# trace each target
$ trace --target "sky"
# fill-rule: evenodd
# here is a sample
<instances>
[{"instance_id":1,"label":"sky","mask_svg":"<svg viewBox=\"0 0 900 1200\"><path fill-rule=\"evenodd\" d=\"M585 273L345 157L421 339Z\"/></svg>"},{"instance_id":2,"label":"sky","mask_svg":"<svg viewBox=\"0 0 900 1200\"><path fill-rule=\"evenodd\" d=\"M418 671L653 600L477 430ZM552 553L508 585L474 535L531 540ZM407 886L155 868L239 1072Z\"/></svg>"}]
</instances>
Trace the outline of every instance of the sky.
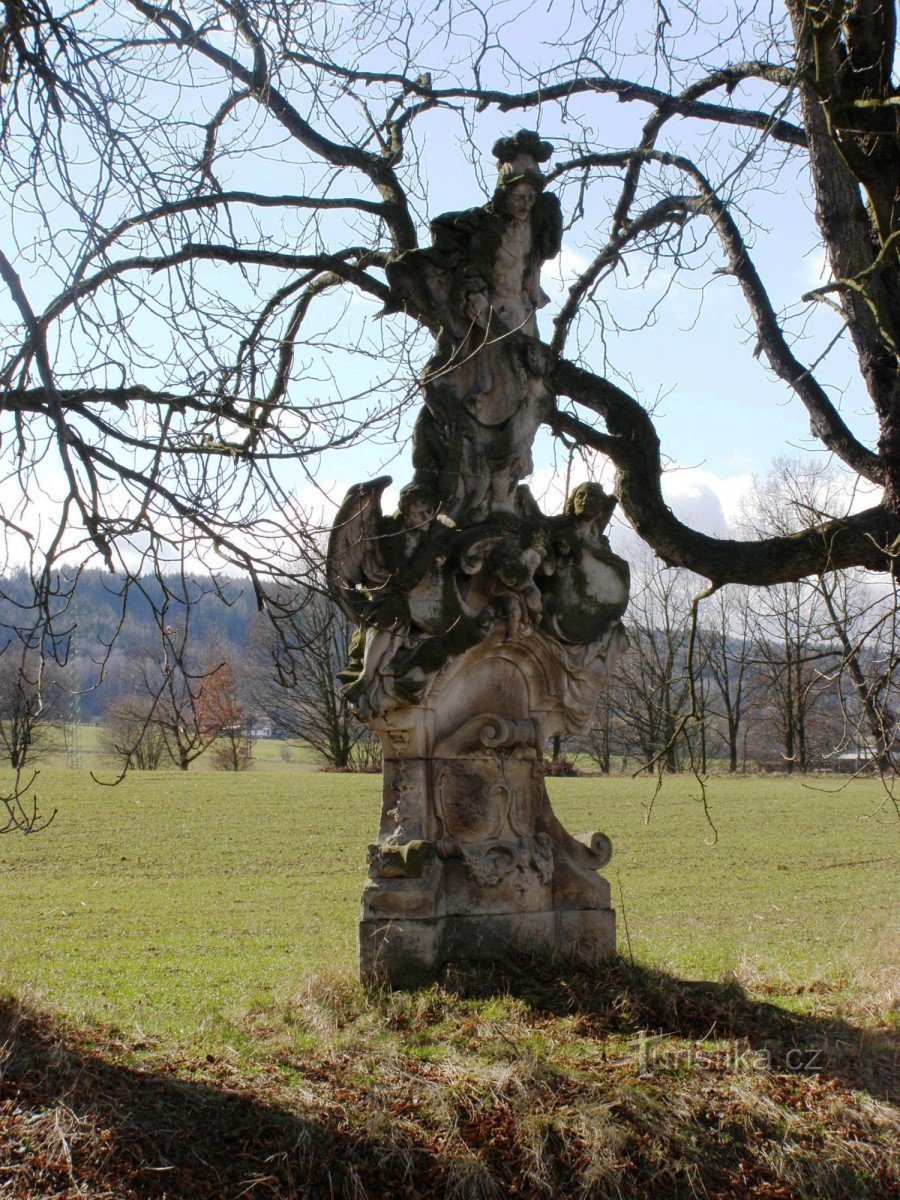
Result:
<instances>
[{"instance_id":1,"label":"sky","mask_svg":"<svg viewBox=\"0 0 900 1200\"><path fill-rule=\"evenodd\" d=\"M717 273L723 256L711 242L693 274L679 274L663 261L645 278L646 260L621 267L603 282L597 295L602 326L581 328L584 362L624 386L654 411L668 468L663 487L678 514L711 534L728 534L755 475L764 476L776 456L801 454L812 449L805 410L754 354L745 308L733 279ZM829 309L801 304L800 296L827 279L805 170L776 151L761 159L754 184L736 197L739 218L776 307L784 312L801 360L819 363L816 373L855 430L870 443L875 429L850 351L841 343L827 349L838 327ZM426 113L418 136L427 173L427 200L419 204L419 219L486 202L494 180L489 149L495 137L532 124L565 155L567 141L589 128L592 147L635 145L649 108L593 95L572 103L567 114L554 107L522 114L487 110L479 119L473 139L481 158L474 162L457 112ZM388 503L412 474L407 436L415 411L411 410L398 430L356 447L326 454L288 475L300 503L324 526L350 484L388 472L396 478ZM490 15L503 22L502 45L483 65L496 81L514 88L511 63L537 63L569 51L544 45L564 36L577 45L578 25L563 25L564 4L525 4L513 20L514 6L503 1L486 5ZM272 192L314 185L314 172L291 159L284 147L252 123L232 129L233 147L216 166L222 186L263 185ZM543 282L552 302L538 317L543 334L549 333L553 313L602 232L610 191L591 192L585 220L567 231L559 259L546 265ZM301 359L290 394L308 402L334 383L349 394L362 390L373 373L392 371L390 362L364 362L323 348ZM608 5L620 50L636 53L602 57L603 69L662 84L660 64L641 52L641 33L657 8L647 0ZM591 457L569 463L564 449L543 431L536 440L534 490L548 511L559 511L567 473L573 485L588 474L611 482L608 464ZM378 306L354 295L325 303L318 317L323 338L333 320L341 321L341 335L379 341ZM675 117L667 126L662 144L683 153L707 156L709 126ZM712 48L734 5L708 0L702 14L714 24L712 33L687 32L684 48L720 62ZM23 253L17 264L38 311L52 294L52 284L34 259ZM423 37L413 65L431 70L440 83L448 43ZM202 273L213 294L242 296L233 268L210 263ZM48 237L64 255L65 240L58 229L42 228L23 207L16 216L19 238ZM462 3L454 34L460 47L479 26L476 7ZM143 103L166 110L180 80L150 84ZM396 67L396 47L365 46L366 67ZM154 338L148 314L135 304L128 318L136 334ZM749 22L741 31L745 57L760 51ZM290 246L291 228L263 227L262 235ZM730 188L727 156L713 153L709 161ZM201 97L208 116L222 100L221 88ZM42 484L50 498L58 488L48 465ZM238 228L250 241L260 232L237 216ZM402 381L411 386L415 364L401 365ZM345 118L336 111L314 115L322 123ZM349 172L339 182L345 192L359 185ZM52 508L52 500L35 497L35 513ZM751 88L737 94L747 104L761 98ZM575 196L563 195L564 212L571 214ZM430 351L426 340L420 346L419 366ZM321 12L340 15L349 6L333 6ZM77 339L59 353L77 355ZM0 314L10 313L6 296L0 296ZM674 7L676 23L689 10Z\"/></svg>"},{"instance_id":2,"label":"sky","mask_svg":"<svg viewBox=\"0 0 900 1200\"><path fill-rule=\"evenodd\" d=\"M795 457L811 453L828 458L810 435L806 409L755 354L742 295L732 279L701 272L699 280L658 269L648 280L631 281L620 272L603 284L602 302L620 324L634 329L608 334L609 375L654 410L667 467L664 483L666 497L680 517L708 533L725 537L732 532L755 476L764 477L777 456ZM799 297L828 278L821 246L806 202L796 203L808 181L798 172L790 195L757 196L754 219L766 226L757 232L754 257L776 303L790 315L802 308L808 324L797 354L805 361L814 361L838 328L830 313L811 313ZM393 445L340 452L322 459L316 487L306 486L302 493L313 509L326 511L321 492L340 499L350 482L387 472L395 475L395 486L385 496L389 503L410 472L408 452ZM874 439L875 428L850 349L841 343L832 349L816 373L853 428L864 438ZM566 239L559 258L545 265L542 281L552 303L538 315L544 337L552 330L552 316L574 278L590 259L575 233ZM551 512L561 507L568 459L561 445L543 431L536 440L533 490ZM600 456L587 456L571 465L572 483L589 473L612 485L612 471ZM665 301L651 326L645 326L646 310L666 292ZM589 343L584 357L593 367L603 360L600 347ZM457 207L473 201L470 192Z\"/></svg>"},{"instance_id":3,"label":"sky","mask_svg":"<svg viewBox=\"0 0 900 1200\"><path fill-rule=\"evenodd\" d=\"M717 273L723 254L712 244L708 261L694 274L678 274L660 263L645 280L639 263L618 270L604 282L597 296L609 322L602 346L599 334L583 347L586 362L618 382L654 411L668 468L663 489L678 514L713 535L731 532L755 476L764 476L777 456L821 455L821 446L810 437L808 417L800 402L755 353L746 307L734 279ZM738 201L737 213L758 269L795 342L800 361L817 364L815 373L856 433L871 446L877 427L846 338L831 344L840 327L832 310L800 301L804 293L830 279L814 218L810 180L800 155L785 163L781 149L760 160L759 178ZM493 176L488 150L494 137L539 120L540 134L560 146L574 131L551 105L539 115L487 111L477 129L484 165L480 181L460 150L460 125L452 114L436 115L428 136L441 152L428 155L430 214L486 202ZM602 202L582 225L567 232L560 257L544 267L543 285L552 302L538 317L544 336L551 330L552 315L578 271L591 260L591 237L602 225ZM409 477L409 464L392 445L379 454L377 446L322 462L317 486L340 499L346 484L387 471L396 475L395 488ZM649 110L645 105L619 103L615 98L594 96L570 112L590 123L597 147L635 144ZM548 506L562 501L559 474L567 469L566 456L547 434L540 434L535 447L535 494L546 493ZM668 123L661 145L707 160L708 125L676 118ZM619 7L619 45L637 46L650 6L640 2ZM507 48L516 57L538 56L531 19L506 27ZM644 55L630 61L602 60L605 69L663 84ZM572 479L589 472L609 480L608 465L596 460L574 464ZM704 17L725 22L734 5L713 0L703 5ZM737 92L739 103L763 101L759 90L748 87ZM315 504L317 488L307 488L304 493ZM563 201L567 215L572 209L572 195ZM747 57L762 49L745 45ZM727 181L727 162L719 166Z\"/></svg>"}]
</instances>

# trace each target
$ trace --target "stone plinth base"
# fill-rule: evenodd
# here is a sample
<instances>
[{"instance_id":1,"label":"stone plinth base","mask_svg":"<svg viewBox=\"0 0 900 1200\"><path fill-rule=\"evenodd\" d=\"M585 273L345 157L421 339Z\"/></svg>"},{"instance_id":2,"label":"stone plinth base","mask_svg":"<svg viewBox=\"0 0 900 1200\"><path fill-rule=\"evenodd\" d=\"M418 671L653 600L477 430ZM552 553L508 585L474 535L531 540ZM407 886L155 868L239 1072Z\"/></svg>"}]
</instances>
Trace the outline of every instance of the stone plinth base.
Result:
<instances>
[{"instance_id":1,"label":"stone plinth base","mask_svg":"<svg viewBox=\"0 0 900 1200\"><path fill-rule=\"evenodd\" d=\"M424 919L404 918L392 920L362 919L359 930L360 972L365 984L407 988L426 986L435 981L444 965L454 962L480 962L508 960L568 963L589 967L615 955L615 912L609 909L471 915Z\"/></svg>"}]
</instances>

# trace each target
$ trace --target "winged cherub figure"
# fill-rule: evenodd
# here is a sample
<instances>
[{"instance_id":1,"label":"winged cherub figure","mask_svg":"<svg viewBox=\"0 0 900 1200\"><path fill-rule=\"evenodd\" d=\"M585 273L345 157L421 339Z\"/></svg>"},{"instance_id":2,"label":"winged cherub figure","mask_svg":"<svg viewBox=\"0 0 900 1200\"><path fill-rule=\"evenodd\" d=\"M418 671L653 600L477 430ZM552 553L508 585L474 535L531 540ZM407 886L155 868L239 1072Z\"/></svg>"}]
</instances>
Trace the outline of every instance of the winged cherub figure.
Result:
<instances>
[{"instance_id":1,"label":"winged cherub figure","mask_svg":"<svg viewBox=\"0 0 900 1200\"><path fill-rule=\"evenodd\" d=\"M415 626L412 609L423 605L421 591L440 590L441 544L441 539L431 537L438 505L427 488L413 482L401 490L397 514L385 517L381 511L381 497L392 478L385 476L350 488L340 508L329 541L327 560L327 584L343 610L358 626L347 670L341 676L348 682L345 691L364 717L375 711L375 694L388 685L393 660L400 649L407 647Z\"/></svg>"}]
</instances>

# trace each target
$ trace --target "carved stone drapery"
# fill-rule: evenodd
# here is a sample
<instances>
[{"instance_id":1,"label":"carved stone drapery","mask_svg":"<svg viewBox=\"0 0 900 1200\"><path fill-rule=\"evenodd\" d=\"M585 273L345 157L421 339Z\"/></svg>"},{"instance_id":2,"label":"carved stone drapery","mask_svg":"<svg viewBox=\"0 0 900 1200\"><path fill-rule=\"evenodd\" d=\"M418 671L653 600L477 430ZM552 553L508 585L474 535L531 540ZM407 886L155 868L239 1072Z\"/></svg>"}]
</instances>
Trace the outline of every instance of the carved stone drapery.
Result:
<instances>
[{"instance_id":1,"label":"carved stone drapery","mask_svg":"<svg viewBox=\"0 0 900 1200\"><path fill-rule=\"evenodd\" d=\"M328 543L330 590L359 627L342 680L359 716L380 735L384 750L383 807L378 839L371 848L359 938L362 978L401 986L430 981L450 959L495 959L514 954L596 960L614 952L615 934L608 884L596 874L612 850L602 833L573 839L554 816L544 784L543 750L549 737L583 730L615 655L627 642L620 620L628 600L629 566L610 549L605 530L616 502L597 483L580 484L559 516L545 516L521 479L532 470L531 446L548 400L535 313L546 300L539 284L540 266L560 250L559 202L544 192L540 168L552 149L530 131L498 141L499 179L493 200L482 208L441 216L432 223L433 247L400 255L388 270L395 308L410 300L440 327L434 355L422 374L423 407L414 434L413 481L401 490L399 512L387 518L380 510L386 477L349 489Z\"/></svg>"}]
</instances>

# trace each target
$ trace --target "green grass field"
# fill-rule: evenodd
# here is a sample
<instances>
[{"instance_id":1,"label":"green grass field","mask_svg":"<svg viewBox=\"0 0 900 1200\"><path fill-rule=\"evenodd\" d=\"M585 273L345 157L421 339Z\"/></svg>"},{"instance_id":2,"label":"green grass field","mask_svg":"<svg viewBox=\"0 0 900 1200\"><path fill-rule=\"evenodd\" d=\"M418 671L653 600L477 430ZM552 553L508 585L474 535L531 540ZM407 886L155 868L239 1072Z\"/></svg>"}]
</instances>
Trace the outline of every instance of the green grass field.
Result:
<instances>
[{"instance_id":1,"label":"green grass field","mask_svg":"<svg viewBox=\"0 0 900 1200\"><path fill-rule=\"evenodd\" d=\"M117 788L97 787L85 773L44 770L38 781L45 805L59 809L51 827L36 836L0 839L0 900L4 914L0 979L7 988L28 987L43 1004L81 1018L187 1036L213 1036L218 1022L267 997L287 994L312 974L353 969L355 928L367 844L376 829L381 778L278 769L237 776L196 772L133 773ZM791 991L812 981L876 982L891 956L892 918L897 916L896 823L882 808L875 782L815 782L815 788L783 778L714 779L710 801L719 836L716 844L688 780L668 781L647 824L644 810L653 789L646 780L587 778L549 781L553 801L565 823L575 832L600 828L612 836L616 853L608 871L619 918L620 950L644 962L688 977L718 979L731 972Z\"/></svg>"},{"instance_id":2,"label":"green grass field","mask_svg":"<svg viewBox=\"0 0 900 1200\"><path fill-rule=\"evenodd\" d=\"M376 828L381 778L319 773L282 761L242 776L205 772L132 774L117 788L99 788L84 771L45 770L38 779L43 802L59 812L41 834L0 838L0 1196L23 1200L210 1200L425 1197L614 1200L881 1200L898 1194L898 1124L889 1100L897 1082L895 982L898 824L873 781L715 778L708 791L717 842L688 780L669 779L646 824L652 782L619 778L551 779L553 805L573 832L603 828L617 847L608 874L617 908L620 960L593 972L449 972L442 985L409 995L366 994L354 980L354 941L366 845Z\"/></svg>"}]
</instances>

